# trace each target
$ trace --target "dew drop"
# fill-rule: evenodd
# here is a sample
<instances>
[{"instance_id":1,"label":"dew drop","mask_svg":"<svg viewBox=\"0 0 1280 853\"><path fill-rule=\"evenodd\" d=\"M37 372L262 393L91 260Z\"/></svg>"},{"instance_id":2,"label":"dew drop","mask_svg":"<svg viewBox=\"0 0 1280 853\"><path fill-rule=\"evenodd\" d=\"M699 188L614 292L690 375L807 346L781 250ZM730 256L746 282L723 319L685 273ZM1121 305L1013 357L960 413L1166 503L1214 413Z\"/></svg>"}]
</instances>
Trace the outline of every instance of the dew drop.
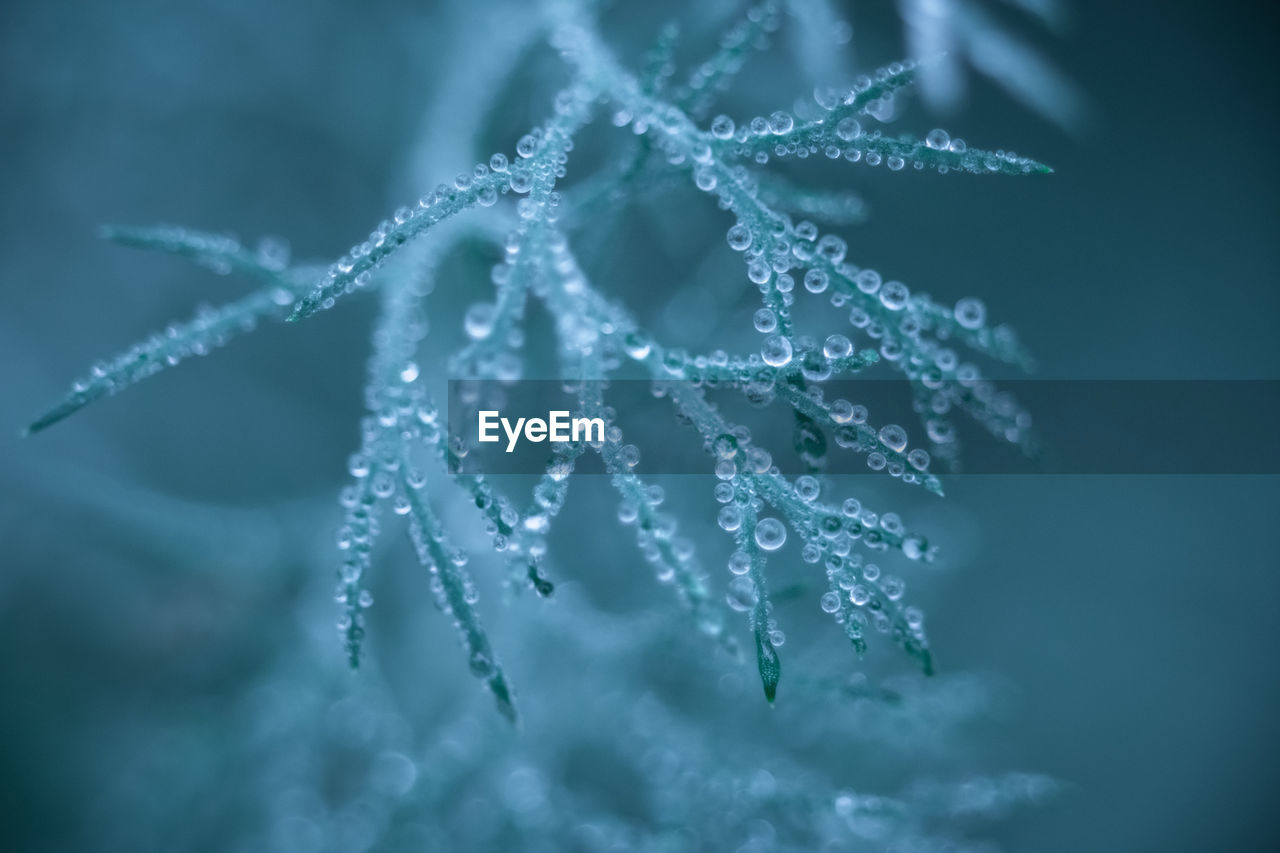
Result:
<instances>
[{"instance_id":1,"label":"dew drop","mask_svg":"<svg viewBox=\"0 0 1280 853\"><path fill-rule=\"evenodd\" d=\"M881 443L890 449L896 452L900 452L907 446L907 435L904 429L900 426L896 424L888 424L881 428L878 435Z\"/></svg>"},{"instance_id":2,"label":"dew drop","mask_svg":"<svg viewBox=\"0 0 1280 853\"><path fill-rule=\"evenodd\" d=\"M863 269L857 273L854 279L855 283L860 291L867 294L872 294L881 288L881 276L875 269Z\"/></svg>"},{"instance_id":3,"label":"dew drop","mask_svg":"<svg viewBox=\"0 0 1280 853\"><path fill-rule=\"evenodd\" d=\"M809 475L805 475L798 477L795 483L796 491L801 500L810 503L816 500L820 492L820 485L817 479Z\"/></svg>"},{"instance_id":4,"label":"dew drop","mask_svg":"<svg viewBox=\"0 0 1280 853\"><path fill-rule=\"evenodd\" d=\"M839 334L835 334L828 337L824 343L823 352L828 359L837 359L847 357L852 353L853 347L852 343L848 337Z\"/></svg>"},{"instance_id":5,"label":"dew drop","mask_svg":"<svg viewBox=\"0 0 1280 853\"><path fill-rule=\"evenodd\" d=\"M727 233L727 240L731 248L736 251L745 251L751 244L752 240L750 232L745 225L738 223L731 227Z\"/></svg>"},{"instance_id":6,"label":"dew drop","mask_svg":"<svg viewBox=\"0 0 1280 853\"><path fill-rule=\"evenodd\" d=\"M755 585L751 578L744 575L736 576L729 584L726 596L726 601L731 608L740 611L747 611L756 605L759 599L758 593Z\"/></svg>"},{"instance_id":7,"label":"dew drop","mask_svg":"<svg viewBox=\"0 0 1280 853\"><path fill-rule=\"evenodd\" d=\"M822 293L827 289L829 282L829 277L825 271L818 269L810 269L806 274L804 278L804 285L807 290L812 293Z\"/></svg>"},{"instance_id":8,"label":"dew drop","mask_svg":"<svg viewBox=\"0 0 1280 853\"><path fill-rule=\"evenodd\" d=\"M761 308L755 312L753 319L755 328L759 332L768 334L774 331L777 327L777 318L775 312L768 308Z\"/></svg>"},{"instance_id":9,"label":"dew drop","mask_svg":"<svg viewBox=\"0 0 1280 853\"><path fill-rule=\"evenodd\" d=\"M788 364L792 359L793 351L790 341L784 336L775 334L766 338L761 347L761 357L766 364L773 367L782 367Z\"/></svg>"},{"instance_id":10,"label":"dew drop","mask_svg":"<svg viewBox=\"0 0 1280 853\"><path fill-rule=\"evenodd\" d=\"M910 292L906 285L898 281L888 281L880 288L879 297L882 304L890 310L897 311L905 307L910 296Z\"/></svg>"},{"instance_id":11,"label":"dew drop","mask_svg":"<svg viewBox=\"0 0 1280 853\"><path fill-rule=\"evenodd\" d=\"M786 542L787 532L782 522L775 518L766 518L759 521L754 534L757 545L767 551L773 551L778 549Z\"/></svg>"},{"instance_id":12,"label":"dew drop","mask_svg":"<svg viewBox=\"0 0 1280 853\"><path fill-rule=\"evenodd\" d=\"M980 328L986 321L986 309L984 304L981 300L974 298L963 298L956 303L954 310L954 315L957 323L964 328L972 330Z\"/></svg>"},{"instance_id":13,"label":"dew drop","mask_svg":"<svg viewBox=\"0 0 1280 853\"><path fill-rule=\"evenodd\" d=\"M835 131L837 136L843 141L848 142L858 137L862 131L861 125L857 119L852 117L846 117L837 123Z\"/></svg>"},{"instance_id":14,"label":"dew drop","mask_svg":"<svg viewBox=\"0 0 1280 853\"><path fill-rule=\"evenodd\" d=\"M496 312L496 306L491 303L473 303L467 310L464 319L464 329L469 338L479 340L486 338L492 333Z\"/></svg>"}]
</instances>

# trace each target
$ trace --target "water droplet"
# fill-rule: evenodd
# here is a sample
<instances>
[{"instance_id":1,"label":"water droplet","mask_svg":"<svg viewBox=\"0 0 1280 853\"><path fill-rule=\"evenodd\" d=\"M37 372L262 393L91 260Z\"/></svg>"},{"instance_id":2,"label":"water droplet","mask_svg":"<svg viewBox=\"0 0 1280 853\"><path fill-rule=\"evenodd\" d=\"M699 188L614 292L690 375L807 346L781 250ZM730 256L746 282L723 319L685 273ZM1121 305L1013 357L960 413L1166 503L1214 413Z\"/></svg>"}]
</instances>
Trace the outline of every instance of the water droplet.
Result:
<instances>
[{"instance_id":1,"label":"water droplet","mask_svg":"<svg viewBox=\"0 0 1280 853\"><path fill-rule=\"evenodd\" d=\"M796 491L801 500L808 502L816 500L820 492L820 485L817 479L809 475L804 475L797 478L795 485Z\"/></svg>"},{"instance_id":2,"label":"water droplet","mask_svg":"<svg viewBox=\"0 0 1280 853\"><path fill-rule=\"evenodd\" d=\"M883 284L880 289L879 296L881 303L890 310L897 311L905 307L910 296L910 292L906 285L898 281L890 281Z\"/></svg>"},{"instance_id":3,"label":"water droplet","mask_svg":"<svg viewBox=\"0 0 1280 853\"><path fill-rule=\"evenodd\" d=\"M841 238L832 234L826 234L818 241L817 248L818 253L834 264L840 264L844 259L847 252L847 243Z\"/></svg>"},{"instance_id":4,"label":"water droplet","mask_svg":"<svg viewBox=\"0 0 1280 853\"><path fill-rule=\"evenodd\" d=\"M859 136L862 131L861 125L857 119L852 117L846 117L837 124L835 130L837 137L846 142L851 141Z\"/></svg>"},{"instance_id":5,"label":"water droplet","mask_svg":"<svg viewBox=\"0 0 1280 853\"><path fill-rule=\"evenodd\" d=\"M740 527L742 519L742 513L740 508L734 505L728 505L721 508L718 515L717 522L722 529L729 532L735 531Z\"/></svg>"},{"instance_id":6,"label":"water droplet","mask_svg":"<svg viewBox=\"0 0 1280 853\"><path fill-rule=\"evenodd\" d=\"M951 140L949 135L944 129L935 128L929 132L926 138L926 143L929 148L936 150L944 150L949 147Z\"/></svg>"},{"instance_id":7,"label":"water droplet","mask_svg":"<svg viewBox=\"0 0 1280 853\"><path fill-rule=\"evenodd\" d=\"M964 328L972 330L977 329L984 325L986 318L986 309L984 304L981 300L974 298L964 298L956 302L954 310L954 315L957 323Z\"/></svg>"},{"instance_id":8,"label":"water droplet","mask_svg":"<svg viewBox=\"0 0 1280 853\"><path fill-rule=\"evenodd\" d=\"M880 274L876 270L867 268L858 272L854 278L855 283L860 291L867 294L872 294L879 290L882 282Z\"/></svg>"},{"instance_id":9,"label":"water droplet","mask_svg":"<svg viewBox=\"0 0 1280 853\"><path fill-rule=\"evenodd\" d=\"M840 606L839 597L837 593L833 591L828 591L821 596L820 603L822 610L827 613L834 613L838 611Z\"/></svg>"},{"instance_id":10,"label":"water droplet","mask_svg":"<svg viewBox=\"0 0 1280 853\"><path fill-rule=\"evenodd\" d=\"M755 541L763 550L772 551L779 549L786 542L787 532L782 522L775 518L766 518L760 520L755 529Z\"/></svg>"},{"instance_id":11,"label":"water droplet","mask_svg":"<svg viewBox=\"0 0 1280 853\"><path fill-rule=\"evenodd\" d=\"M771 114L769 121L769 128L772 133L776 135L781 135L790 132L794 126L794 122L791 115L782 111L777 111Z\"/></svg>"},{"instance_id":12,"label":"water droplet","mask_svg":"<svg viewBox=\"0 0 1280 853\"><path fill-rule=\"evenodd\" d=\"M719 139L728 139L733 136L735 125L733 121L729 116L721 114L715 117L712 122L710 128L712 135Z\"/></svg>"},{"instance_id":13,"label":"water droplet","mask_svg":"<svg viewBox=\"0 0 1280 853\"><path fill-rule=\"evenodd\" d=\"M754 446L747 450L746 457L746 467L750 470L756 473L764 473L768 471L772 465L772 458L770 453L762 447Z\"/></svg>"},{"instance_id":14,"label":"water droplet","mask_svg":"<svg viewBox=\"0 0 1280 853\"><path fill-rule=\"evenodd\" d=\"M349 458L348 467L349 473L354 477L358 479L366 477L369 472L369 463L367 458L361 454L354 454Z\"/></svg>"},{"instance_id":15,"label":"water droplet","mask_svg":"<svg viewBox=\"0 0 1280 853\"><path fill-rule=\"evenodd\" d=\"M953 440L954 436L954 428L950 422L942 419L930 419L926 425L926 429L929 439L936 444L946 444Z\"/></svg>"},{"instance_id":16,"label":"water droplet","mask_svg":"<svg viewBox=\"0 0 1280 853\"><path fill-rule=\"evenodd\" d=\"M627 335L624 339L624 347L629 357L638 360L642 360L648 357L651 350L651 343L649 339L638 333L632 332Z\"/></svg>"},{"instance_id":17,"label":"water droplet","mask_svg":"<svg viewBox=\"0 0 1280 853\"><path fill-rule=\"evenodd\" d=\"M618 454L618 459L620 463L628 469L633 468L637 465L640 459L640 451L635 445L629 444L619 449Z\"/></svg>"},{"instance_id":18,"label":"water droplet","mask_svg":"<svg viewBox=\"0 0 1280 853\"><path fill-rule=\"evenodd\" d=\"M803 281L807 291L814 293L821 293L827 289L829 281L829 277L825 271L818 269L810 269L806 274Z\"/></svg>"},{"instance_id":19,"label":"water droplet","mask_svg":"<svg viewBox=\"0 0 1280 853\"><path fill-rule=\"evenodd\" d=\"M829 359L835 359L844 358L850 355L853 350L853 345L849 338L843 335L835 334L828 337L825 341L823 351L825 356Z\"/></svg>"},{"instance_id":20,"label":"water droplet","mask_svg":"<svg viewBox=\"0 0 1280 853\"><path fill-rule=\"evenodd\" d=\"M511 190L517 193L528 193L532 185L532 180L527 171L521 171L512 173L509 178L509 185Z\"/></svg>"},{"instance_id":21,"label":"water droplet","mask_svg":"<svg viewBox=\"0 0 1280 853\"><path fill-rule=\"evenodd\" d=\"M731 608L740 611L748 611L758 603L758 594L755 584L749 576L741 575L730 581L726 595L726 601Z\"/></svg>"},{"instance_id":22,"label":"water droplet","mask_svg":"<svg viewBox=\"0 0 1280 853\"><path fill-rule=\"evenodd\" d=\"M617 515L620 521L624 524L630 524L634 522L638 516L638 506L635 502L628 500L624 500L618 507Z\"/></svg>"},{"instance_id":23,"label":"water droplet","mask_svg":"<svg viewBox=\"0 0 1280 853\"><path fill-rule=\"evenodd\" d=\"M777 327L777 318L775 312L768 308L761 308L756 311L753 318L755 329L760 332L768 334L774 331Z\"/></svg>"},{"instance_id":24,"label":"water droplet","mask_svg":"<svg viewBox=\"0 0 1280 853\"><path fill-rule=\"evenodd\" d=\"M783 367L791 361L793 352L792 346L789 340L784 336L775 334L768 337L763 341L761 348L761 357L766 364L775 367Z\"/></svg>"},{"instance_id":25,"label":"water droplet","mask_svg":"<svg viewBox=\"0 0 1280 853\"><path fill-rule=\"evenodd\" d=\"M739 223L731 227L727 233L727 240L731 248L737 251L745 251L751 244L752 240L751 235L746 226Z\"/></svg>"},{"instance_id":26,"label":"water droplet","mask_svg":"<svg viewBox=\"0 0 1280 853\"><path fill-rule=\"evenodd\" d=\"M496 312L496 307L493 303L473 303L467 310L464 319L464 330L469 337L474 340L480 340L486 338L492 333Z\"/></svg>"},{"instance_id":27,"label":"water droplet","mask_svg":"<svg viewBox=\"0 0 1280 853\"><path fill-rule=\"evenodd\" d=\"M375 496L379 498L386 498L391 496L395 490L395 483L393 478L389 472L385 471L380 471L375 474L371 484L371 489Z\"/></svg>"},{"instance_id":28,"label":"water droplet","mask_svg":"<svg viewBox=\"0 0 1280 853\"><path fill-rule=\"evenodd\" d=\"M907 435L905 430L900 426L896 424L888 424L880 429L879 436L880 442L890 449L896 452L900 452L907 446Z\"/></svg>"}]
</instances>

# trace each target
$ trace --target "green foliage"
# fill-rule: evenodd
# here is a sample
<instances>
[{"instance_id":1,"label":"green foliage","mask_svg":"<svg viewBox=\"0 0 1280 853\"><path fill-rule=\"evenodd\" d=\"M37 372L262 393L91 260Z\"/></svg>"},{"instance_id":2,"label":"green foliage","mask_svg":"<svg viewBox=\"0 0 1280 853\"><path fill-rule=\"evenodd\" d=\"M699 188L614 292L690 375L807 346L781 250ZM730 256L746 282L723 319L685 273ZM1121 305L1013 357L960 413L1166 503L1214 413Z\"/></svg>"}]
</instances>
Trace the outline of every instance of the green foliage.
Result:
<instances>
[{"instance_id":1,"label":"green foliage","mask_svg":"<svg viewBox=\"0 0 1280 853\"><path fill-rule=\"evenodd\" d=\"M452 478L468 492L517 579L548 595L552 587L541 571L547 529L562 502L579 444L554 458L529 510L521 513L482 476L461 474L451 462L467 453L466 437L444 435L419 364L432 264L463 231L440 232L448 220L471 209L515 210L516 224L501 240L506 260L494 270L497 302L472 305L465 322L471 341L448 359L452 376L511 379L522 374L522 322L531 296L555 316L561 376L579 381L582 412L610 417L599 383L628 361L638 362L700 436L722 485L720 522L739 546L728 601L745 602L767 699L773 701L781 671L766 578L767 553L786 540L783 523L760 512L773 507L805 544L805 560L825 562L835 607L826 607L861 652L865 626L892 636L930 672L931 658L919 609L901 606L902 581L861 562L851 548L900 551L912 560L932 559L935 549L890 513L817 502L818 482L808 475L792 482L775 471L768 450L751 441L749 430L726 421L706 397L707 387L736 388L758 404L777 399L792 409L820 465L827 431L838 446L866 454L869 467L942 494L929 450L907 447L907 433L898 425L870 426L864 406L822 397L821 382L887 362L915 385L933 456L955 459L951 413L964 411L1003 439L1030 448L1029 416L951 349L952 342L998 361L1030 363L1008 327L988 325L983 304L969 298L950 308L849 260L844 240L787 211L848 221L857 205L815 188L794 186L762 169L772 159L817 156L858 164L1017 175L1050 171L1031 159L973 148L937 129L923 140L887 137L871 125L916 78L916 62L898 63L861 78L844 92L822 91L803 119L782 111L737 124L722 114L703 129L695 119L780 23L779 9L766 1L723 39L721 48L679 85L671 86L675 30L664 31L641 79L622 68L578 7L553 5L546 18L551 40L573 74L554 100L550 119L517 141L513 159L499 153L403 208L325 269L291 265L275 242L251 251L232 239L170 227L107 229L105 236L125 245L186 256L217 271L246 273L265 282L263 289L153 336L92 371L63 401L30 425L37 432L102 397L253 329L260 319L302 320L360 290L378 289L383 301L369 373L363 440L350 465L354 482L343 495L346 517L338 541L344 555L337 598L345 608L340 623L353 667L358 664L370 597L364 586L384 504L405 515L422 563L431 571L440 609L454 619L476 675L487 682L504 713L515 720L514 698L475 611L475 587L423 491L431 476ZM663 346L588 280L573 256L573 237L561 224L598 196L619 204L652 172L682 175L738 218L726 235L762 296L755 326L765 334L759 353L693 355ZM675 536L675 520L658 509L662 497L635 473L641 451L614 426L591 450L601 455L625 506L621 517L638 525L641 551L674 586L704 632L720 637L726 626L690 543ZM644 141L639 153L571 187L561 188L576 135L602 106ZM795 329L791 315L798 278L809 293L825 294L872 346L858 350L844 334L832 333L821 347ZM389 264L419 244L429 248L412 263Z\"/></svg>"}]
</instances>

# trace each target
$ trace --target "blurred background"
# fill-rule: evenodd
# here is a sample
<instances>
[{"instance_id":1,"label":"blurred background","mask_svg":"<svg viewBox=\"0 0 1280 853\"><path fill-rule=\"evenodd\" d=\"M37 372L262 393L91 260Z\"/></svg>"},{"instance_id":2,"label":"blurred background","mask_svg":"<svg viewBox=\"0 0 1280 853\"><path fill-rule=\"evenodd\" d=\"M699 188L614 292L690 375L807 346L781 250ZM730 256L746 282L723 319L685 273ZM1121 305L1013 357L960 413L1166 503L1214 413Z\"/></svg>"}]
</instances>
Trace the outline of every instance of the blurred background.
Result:
<instances>
[{"instance_id":1,"label":"blurred background","mask_svg":"<svg viewBox=\"0 0 1280 853\"><path fill-rule=\"evenodd\" d=\"M98 225L176 223L242 236L283 235L298 259L334 259L393 209L513 142L543 117L564 71L546 47L523 50L514 78L491 80L469 69L486 50L518 50L529 19L520 4L250 2L8 2L0 8L0 253L0 415L0 846L12 850L609 849L655 825L672 826L669 849L805 848L783 828L817 821L774 791L899 793L1009 770L1046 774L1062 788L972 833L1015 851L1273 849L1280 754L1275 646L1280 603L1273 530L1280 489L1275 476L957 476L942 500L866 476L829 484L928 530L943 552L934 567L896 566L925 612L941 675L925 685L891 644L875 643L862 663L815 603L822 590L792 541L773 563L775 583L798 590L777 607L788 636L777 708L762 702L752 662L736 663L700 639L614 519L615 498L601 479L576 482L551 545L555 598L505 595L482 532L446 486L433 499L474 552L483 614L524 706L524 730L507 731L467 664L393 518L376 562L366 668L346 671L332 600L340 490L357 435L374 300L360 297L302 324L269 326L25 440L18 433L94 362L195 309L245 293L251 283L98 241ZM1274 23L1262 3L1087 3L1042 21L1007 3L984 6L997 26L1074 86L1070 109L1040 111L961 61L965 93L952 111L914 99L893 127L922 133L939 124L980 147L1010 148L1054 166L1052 177L1003 180L817 163L822 180L863 193L871 219L844 230L851 256L942 300L981 295L995 319L1014 324L1049 378L1280 379ZM731 220L708 199L678 190L634 206L609 241L581 249L589 273L668 339L701 349L751 347L754 295L722 237ZM889 3L836 5L832 41L850 40L825 65L787 32L755 58L716 110L747 118L807 98L816 71L866 70L907 53L903 20ZM682 61L700 58L736 8L720 3L611 5L601 13L605 34L634 68L666 19L683 22ZM433 348L459 340L464 306L486 296L492 254L471 248L451 256L430 303ZM729 544L715 526L710 482L675 477L663 484L718 589ZM975 807L950 799L937 821L969 834L969 812L1000 812L997 794L968 790ZM581 147L588 163L626 141L601 117Z\"/></svg>"}]
</instances>

